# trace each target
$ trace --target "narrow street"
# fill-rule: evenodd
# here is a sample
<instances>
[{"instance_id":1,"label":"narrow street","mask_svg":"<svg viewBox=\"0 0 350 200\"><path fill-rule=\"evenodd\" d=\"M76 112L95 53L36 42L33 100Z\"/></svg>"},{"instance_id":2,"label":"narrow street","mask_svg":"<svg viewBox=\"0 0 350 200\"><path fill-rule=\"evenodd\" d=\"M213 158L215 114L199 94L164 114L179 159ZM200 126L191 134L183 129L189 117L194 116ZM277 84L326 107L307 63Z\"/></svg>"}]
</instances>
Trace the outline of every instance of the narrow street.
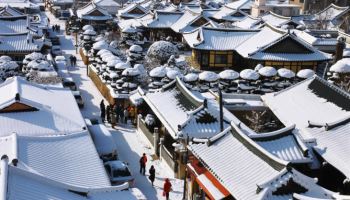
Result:
<instances>
[{"instance_id":1,"label":"narrow street","mask_svg":"<svg viewBox=\"0 0 350 200\"><path fill-rule=\"evenodd\" d=\"M106 125L111 132L117 145L119 159L128 162L135 180L135 187L141 190L148 200L164 199L162 190L165 177L166 178L170 178L173 190L170 194L170 199L175 200L180 200L183 196L183 180L173 179L174 175L168 166L159 160L152 160L152 150L143 135L139 134L132 125L121 126L117 126L116 129L112 129L107 123ZM80 91L84 101L84 107L81 111L84 118L99 118L100 113L99 108L100 101L104 99L89 77L87 75L86 67L82 61L80 55L76 54L74 37L65 35L63 31L65 26L64 22L54 18L52 14L46 11L46 15L50 18L51 25L59 24L61 28L60 34L58 34L61 44L61 48L67 58L71 55L75 55L78 59L76 67L68 66L68 72L75 82ZM146 176L141 175L139 172L139 159L143 153L147 153L148 161L146 167ZM148 171L151 165L154 165L156 170L156 178L153 188L148 178Z\"/></svg>"}]
</instances>

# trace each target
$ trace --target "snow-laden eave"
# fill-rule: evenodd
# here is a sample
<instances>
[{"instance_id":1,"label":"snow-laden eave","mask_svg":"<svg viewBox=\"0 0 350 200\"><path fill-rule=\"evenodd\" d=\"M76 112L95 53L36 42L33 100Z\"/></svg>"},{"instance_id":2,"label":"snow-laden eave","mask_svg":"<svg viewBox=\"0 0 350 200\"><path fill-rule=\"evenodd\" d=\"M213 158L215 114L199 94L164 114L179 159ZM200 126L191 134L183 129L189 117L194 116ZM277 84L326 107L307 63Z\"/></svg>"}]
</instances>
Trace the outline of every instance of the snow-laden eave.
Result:
<instances>
[{"instance_id":1,"label":"snow-laden eave","mask_svg":"<svg viewBox=\"0 0 350 200\"><path fill-rule=\"evenodd\" d=\"M120 184L122 185L103 187L83 187L69 184L57 181L32 172L27 170L22 169L17 167L9 166L9 171L12 173L16 173L24 177L25 177L56 187L76 192L89 194L103 192L107 192L120 191L128 189L129 187L128 183Z\"/></svg>"}]
</instances>

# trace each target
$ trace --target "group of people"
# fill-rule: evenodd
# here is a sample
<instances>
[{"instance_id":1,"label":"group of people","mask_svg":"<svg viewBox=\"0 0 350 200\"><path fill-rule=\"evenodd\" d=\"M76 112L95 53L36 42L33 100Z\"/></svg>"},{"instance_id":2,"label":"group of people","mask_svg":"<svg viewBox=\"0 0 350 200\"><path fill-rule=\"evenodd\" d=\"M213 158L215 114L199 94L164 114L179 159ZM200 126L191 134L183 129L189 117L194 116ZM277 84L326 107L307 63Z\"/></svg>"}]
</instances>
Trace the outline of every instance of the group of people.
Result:
<instances>
[{"instance_id":1,"label":"group of people","mask_svg":"<svg viewBox=\"0 0 350 200\"><path fill-rule=\"evenodd\" d=\"M102 122L104 122L106 121L111 124L112 128L119 122L127 124L127 123L129 119L133 120L135 117L135 109L131 106L125 107L121 105L116 104L110 105L105 106L104 101L103 99L100 104L101 116Z\"/></svg>"},{"instance_id":2,"label":"group of people","mask_svg":"<svg viewBox=\"0 0 350 200\"><path fill-rule=\"evenodd\" d=\"M74 66L72 67L76 66L77 60L76 56L72 55L69 57L70 60L71 66Z\"/></svg>"},{"instance_id":3,"label":"group of people","mask_svg":"<svg viewBox=\"0 0 350 200\"><path fill-rule=\"evenodd\" d=\"M60 30L60 25L54 24L56 25L52 25L52 29L54 32L58 32L59 34Z\"/></svg>"},{"instance_id":4,"label":"group of people","mask_svg":"<svg viewBox=\"0 0 350 200\"><path fill-rule=\"evenodd\" d=\"M130 106L128 107L124 107L121 105L113 104L115 105L105 105L104 101L103 99L100 103L101 118L102 122L108 121L107 122L111 123L113 129L116 124L116 123L120 121L123 123L127 123L127 122L129 118L133 119L135 116L135 112L134 108ZM172 185L169 179L167 178L166 177L163 187L163 196L167 199L165 200L169 200L169 194L172 189ZM143 153L143 154L139 161L140 167L140 174L145 175L146 169L147 157L145 153ZM156 171L154 166L152 165L149 170L149 177L148 177L151 182L152 186L154 186L155 177Z\"/></svg>"},{"instance_id":5,"label":"group of people","mask_svg":"<svg viewBox=\"0 0 350 200\"><path fill-rule=\"evenodd\" d=\"M172 189L172 185L169 179L167 177L163 185L163 196L166 197L166 200L169 200L169 196L170 192ZM140 165L140 174L141 174L145 175L147 159L147 157L145 153L143 153L143 154L139 161ZM156 173L155 169L153 165L152 164L149 170L149 180L150 180L152 184L152 188L154 185L155 177L155 173Z\"/></svg>"}]
</instances>

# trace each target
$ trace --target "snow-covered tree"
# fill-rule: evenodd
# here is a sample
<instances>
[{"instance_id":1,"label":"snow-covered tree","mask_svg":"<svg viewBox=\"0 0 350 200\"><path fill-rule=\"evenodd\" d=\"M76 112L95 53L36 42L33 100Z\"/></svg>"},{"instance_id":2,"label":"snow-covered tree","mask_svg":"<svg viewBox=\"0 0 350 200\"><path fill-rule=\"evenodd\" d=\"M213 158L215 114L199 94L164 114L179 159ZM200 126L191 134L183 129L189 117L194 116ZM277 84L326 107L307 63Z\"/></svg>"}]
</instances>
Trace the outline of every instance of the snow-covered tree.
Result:
<instances>
[{"instance_id":1,"label":"snow-covered tree","mask_svg":"<svg viewBox=\"0 0 350 200\"><path fill-rule=\"evenodd\" d=\"M170 42L164 41L157 41L151 45L147 53L147 59L148 59L152 62L163 64L167 62L171 55L178 55L178 51L177 47Z\"/></svg>"}]
</instances>

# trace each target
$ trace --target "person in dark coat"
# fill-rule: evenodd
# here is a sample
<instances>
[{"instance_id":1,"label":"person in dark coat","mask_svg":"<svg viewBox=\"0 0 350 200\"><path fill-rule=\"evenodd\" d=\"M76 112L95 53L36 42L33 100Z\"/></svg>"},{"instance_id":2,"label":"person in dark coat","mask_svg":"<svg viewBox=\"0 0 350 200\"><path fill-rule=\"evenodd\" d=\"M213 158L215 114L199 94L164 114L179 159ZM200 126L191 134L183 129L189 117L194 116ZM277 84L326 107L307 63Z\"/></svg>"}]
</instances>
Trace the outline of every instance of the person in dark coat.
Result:
<instances>
[{"instance_id":1,"label":"person in dark coat","mask_svg":"<svg viewBox=\"0 0 350 200\"><path fill-rule=\"evenodd\" d=\"M149 175L150 173L149 178L152 184L152 188L154 186L155 174L155 169L153 165L152 165L149 170Z\"/></svg>"},{"instance_id":2,"label":"person in dark coat","mask_svg":"<svg viewBox=\"0 0 350 200\"><path fill-rule=\"evenodd\" d=\"M172 188L172 184L171 184L169 179L167 178L166 177L165 182L163 188L163 196L167 197L166 198L166 200L169 200L169 194Z\"/></svg>"},{"instance_id":3,"label":"person in dark coat","mask_svg":"<svg viewBox=\"0 0 350 200\"><path fill-rule=\"evenodd\" d=\"M106 115L105 110L106 112L105 107L104 100L102 100L100 104L100 109L101 113L100 117L101 115L102 122L106 121L105 120L105 113Z\"/></svg>"},{"instance_id":4,"label":"person in dark coat","mask_svg":"<svg viewBox=\"0 0 350 200\"><path fill-rule=\"evenodd\" d=\"M108 123L111 123L111 107L112 106L108 105L106 107L106 118Z\"/></svg>"},{"instance_id":5,"label":"person in dark coat","mask_svg":"<svg viewBox=\"0 0 350 200\"><path fill-rule=\"evenodd\" d=\"M123 107L121 104L118 110L120 122L123 123L124 117Z\"/></svg>"},{"instance_id":6,"label":"person in dark coat","mask_svg":"<svg viewBox=\"0 0 350 200\"><path fill-rule=\"evenodd\" d=\"M140 158L139 163L140 161L140 173L144 175L145 175L145 170L147 161L147 157L145 153L142 154L144 155Z\"/></svg>"},{"instance_id":7,"label":"person in dark coat","mask_svg":"<svg viewBox=\"0 0 350 200\"><path fill-rule=\"evenodd\" d=\"M72 67L74 66L73 55L72 55L68 58L70 59L70 63Z\"/></svg>"},{"instance_id":8,"label":"person in dark coat","mask_svg":"<svg viewBox=\"0 0 350 200\"><path fill-rule=\"evenodd\" d=\"M72 57L73 65L74 66L76 66L77 60L76 56L74 56Z\"/></svg>"}]
</instances>

